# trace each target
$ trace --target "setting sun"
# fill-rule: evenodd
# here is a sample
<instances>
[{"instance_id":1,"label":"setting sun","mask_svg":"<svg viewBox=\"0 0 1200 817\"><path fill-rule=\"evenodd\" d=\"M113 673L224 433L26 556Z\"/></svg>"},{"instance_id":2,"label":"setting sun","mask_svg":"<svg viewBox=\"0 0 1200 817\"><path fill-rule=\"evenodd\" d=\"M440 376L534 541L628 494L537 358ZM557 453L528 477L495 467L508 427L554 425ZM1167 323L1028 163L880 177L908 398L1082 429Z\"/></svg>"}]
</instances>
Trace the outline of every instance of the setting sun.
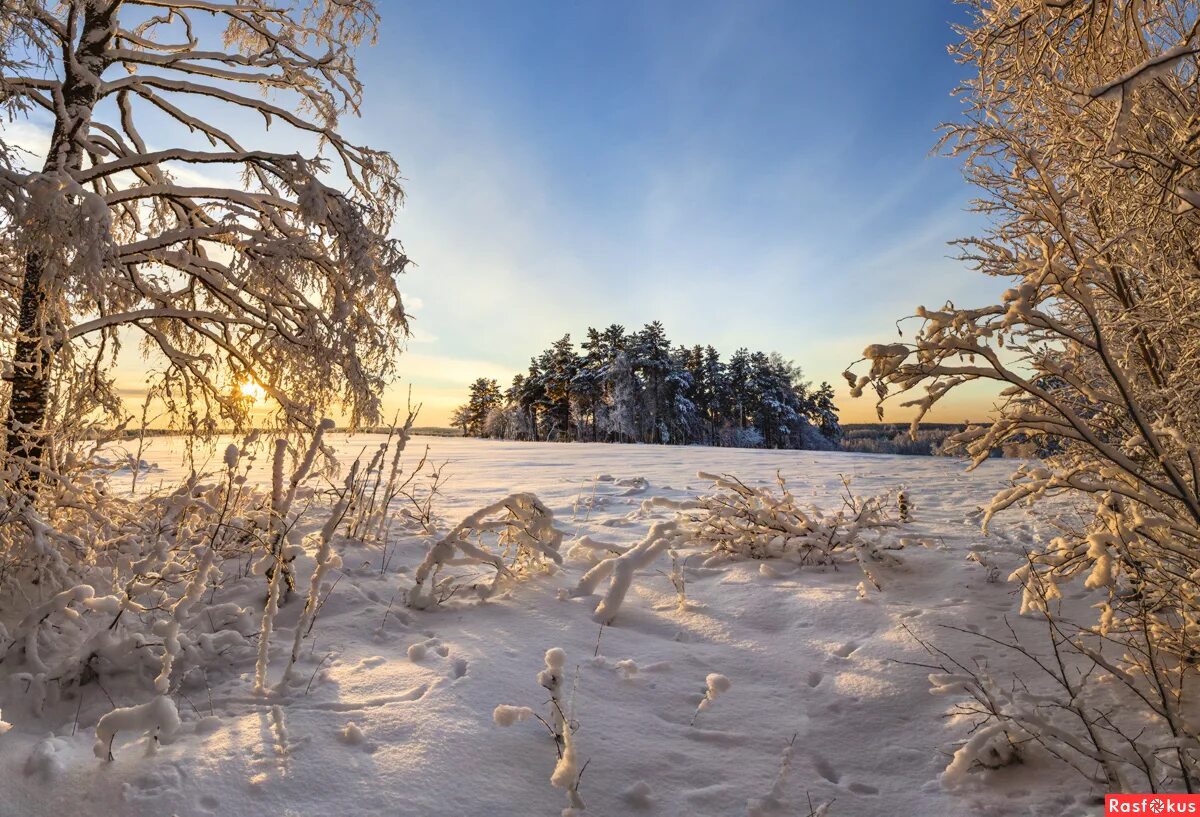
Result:
<instances>
[{"instance_id":1,"label":"setting sun","mask_svg":"<svg viewBox=\"0 0 1200 817\"><path fill-rule=\"evenodd\" d=\"M254 403L260 403L264 401L266 397L266 392L264 388L251 378L242 384L239 389L242 396Z\"/></svg>"}]
</instances>

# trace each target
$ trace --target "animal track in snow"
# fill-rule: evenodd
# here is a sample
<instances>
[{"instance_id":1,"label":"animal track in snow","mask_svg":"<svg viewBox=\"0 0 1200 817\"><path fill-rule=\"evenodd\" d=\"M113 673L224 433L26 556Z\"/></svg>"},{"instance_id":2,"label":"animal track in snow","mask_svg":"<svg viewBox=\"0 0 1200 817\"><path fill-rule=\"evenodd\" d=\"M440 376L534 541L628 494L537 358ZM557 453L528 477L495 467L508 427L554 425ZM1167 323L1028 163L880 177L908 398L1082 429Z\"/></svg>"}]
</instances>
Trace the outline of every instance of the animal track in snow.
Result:
<instances>
[{"instance_id":1,"label":"animal track in snow","mask_svg":"<svg viewBox=\"0 0 1200 817\"><path fill-rule=\"evenodd\" d=\"M686 732L686 736L693 741L721 746L740 746L747 743L747 736L743 734L697 728L691 728Z\"/></svg>"},{"instance_id":2,"label":"animal track in snow","mask_svg":"<svg viewBox=\"0 0 1200 817\"><path fill-rule=\"evenodd\" d=\"M806 682L810 688L815 688L820 684L824 677L822 672L818 671L814 671L807 674Z\"/></svg>"},{"instance_id":3,"label":"animal track in snow","mask_svg":"<svg viewBox=\"0 0 1200 817\"><path fill-rule=\"evenodd\" d=\"M840 780L840 775L828 761L823 757L819 755L813 755L813 759L814 767L820 776L832 783L837 784Z\"/></svg>"},{"instance_id":4,"label":"animal track in snow","mask_svg":"<svg viewBox=\"0 0 1200 817\"><path fill-rule=\"evenodd\" d=\"M165 763L157 766L122 786L122 797L126 802L155 799L175 794L183 783L185 772L177 763Z\"/></svg>"},{"instance_id":5,"label":"animal track in snow","mask_svg":"<svg viewBox=\"0 0 1200 817\"><path fill-rule=\"evenodd\" d=\"M459 679L466 676L468 667L468 661L464 658L455 658L451 666L450 677L453 679Z\"/></svg>"}]
</instances>

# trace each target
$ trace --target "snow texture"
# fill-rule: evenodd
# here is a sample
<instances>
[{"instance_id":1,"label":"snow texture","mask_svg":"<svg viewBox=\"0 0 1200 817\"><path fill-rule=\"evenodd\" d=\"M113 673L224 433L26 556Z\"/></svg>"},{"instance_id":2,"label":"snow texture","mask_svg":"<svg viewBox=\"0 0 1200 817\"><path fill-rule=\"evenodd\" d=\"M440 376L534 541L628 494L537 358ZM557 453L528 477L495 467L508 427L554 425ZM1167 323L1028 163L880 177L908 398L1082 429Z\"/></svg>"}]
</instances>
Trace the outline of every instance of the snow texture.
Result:
<instances>
[{"instance_id":1,"label":"snow texture","mask_svg":"<svg viewBox=\"0 0 1200 817\"><path fill-rule=\"evenodd\" d=\"M969 734L969 721L943 717L966 697L960 685L930 696L928 671L912 664L928 660L907 630L965 657L989 654L983 635L1003 636L1006 618L1034 641L1042 625L1018 617L1011 585L991 580L977 554L1006 574L1021 566L1023 548L1056 535L1052 523L1019 509L993 519L991 536L981 535L979 509L1008 481L1012 463L985 463L967 475L955 460L810 452L576 444L571 446L419 437L452 476L437 509L444 531L517 490L534 495L564 534L562 552L585 538L614 548L594 555L641 562L612 623L599 632L595 606L615 568L580 596L569 594L598 563L581 553L504 587L486 601L458 594L427 610L402 610L401 600L429 551L430 537L393 534L386 561L382 545L321 538L333 501L295 504L311 509L296 524L294 572L300 589L325 561L323 606L293 663L291 685L278 687L310 600L300 593L278 608L267 650L272 682L256 695L255 645L214 646L205 673L177 662L168 695L153 694L163 648L131 650L151 660L103 683L117 710L94 683L66 689L0 662L0 706L9 729L0 736L1 815L50 817L87 808L123 817L423 814L433 816L558 814L574 781L589 814L724 817L743 814L792 815L834 800L832 815L1010 815L1053 801L1055 817L1094 815L1095 789L1044 754L1028 749L1021 765L998 768L1002 744ZM774 486L781 470L793 492L821 508L839 508L845 474L864 497L905 486L920 511L904 528L904 565L864 604L856 591L862 573L818 564L765 576L758 565L786 565L782 559L686 563L688 606L678 606L669 553L638 550L654 526L671 525L677 510L650 500L695 501L694 478L699 471L736 474L751 487ZM200 615L173 616L186 656L214 626L258 630L267 585L262 574L227 579ZM120 611L119 601L76 588L48 599L30 628L3 622L36 656L68 636L75 616ZM166 486L187 475L181 443L154 438L145 451ZM330 434L328 442L345 464L381 438ZM551 695L563 705L563 757L533 711L555 726ZM579 496L593 487L609 503L571 518ZM637 497L623 497L616 481L641 479L648 488ZM247 478L270 491L270 457ZM688 726L701 694L714 706ZM496 572L487 564L447 567L482 571L485 584ZM978 624L980 636L939 626ZM224 439L211 460L223 469ZM1066 600L1084 610L1097 598Z\"/></svg>"}]
</instances>

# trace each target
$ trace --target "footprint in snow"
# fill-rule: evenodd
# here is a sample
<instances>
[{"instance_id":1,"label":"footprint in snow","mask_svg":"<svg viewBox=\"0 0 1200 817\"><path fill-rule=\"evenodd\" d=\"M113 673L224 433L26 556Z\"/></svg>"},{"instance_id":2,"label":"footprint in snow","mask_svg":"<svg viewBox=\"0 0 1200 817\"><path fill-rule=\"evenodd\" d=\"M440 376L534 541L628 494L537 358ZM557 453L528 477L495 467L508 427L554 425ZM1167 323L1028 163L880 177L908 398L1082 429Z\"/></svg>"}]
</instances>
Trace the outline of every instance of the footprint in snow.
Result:
<instances>
[{"instance_id":1,"label":"footprint in snow","mask_svg":"<svg viewBox=\"0 0 1200 817\"><path fill-rule=\"evenodd\" d=\"M182 784L186 775L184 769L177 764L171 763L162 764L124 784L122 788L122 797L126 802L155 799L176 793Z\"/></svg>"},{"instance_id":2,"label":"footprint in snow","mask_svg":"<svg viewBox=\"0 0 1200 817\"><path fill-rule=\"evenodd\" d=\"M830 783L836 784L840 781L841 777L835 768L823 757L819 755L813 755L813 761L814 767L818 774Z\"/></svg>"}]
</instances>

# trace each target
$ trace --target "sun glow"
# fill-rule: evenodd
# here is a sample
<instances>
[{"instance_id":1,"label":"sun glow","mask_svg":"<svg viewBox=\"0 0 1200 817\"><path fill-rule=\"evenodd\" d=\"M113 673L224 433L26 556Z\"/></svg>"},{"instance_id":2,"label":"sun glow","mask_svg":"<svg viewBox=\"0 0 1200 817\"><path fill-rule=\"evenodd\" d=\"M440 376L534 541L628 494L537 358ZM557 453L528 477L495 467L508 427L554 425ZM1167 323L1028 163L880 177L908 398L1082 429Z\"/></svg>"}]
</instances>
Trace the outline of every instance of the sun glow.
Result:
<instances>
[{"instance_id":1,"label":"sun glow","mask_svg":"<svg viewBox=\"0 0 1200 817\"><path fill-rule=\"evenodd\" d=\"M239 389L242 396L250 401L254 403L260 403L264 401L266 397L266 392L264 388L251 378L240 385Z\"/></svg>"}]
</instances>

